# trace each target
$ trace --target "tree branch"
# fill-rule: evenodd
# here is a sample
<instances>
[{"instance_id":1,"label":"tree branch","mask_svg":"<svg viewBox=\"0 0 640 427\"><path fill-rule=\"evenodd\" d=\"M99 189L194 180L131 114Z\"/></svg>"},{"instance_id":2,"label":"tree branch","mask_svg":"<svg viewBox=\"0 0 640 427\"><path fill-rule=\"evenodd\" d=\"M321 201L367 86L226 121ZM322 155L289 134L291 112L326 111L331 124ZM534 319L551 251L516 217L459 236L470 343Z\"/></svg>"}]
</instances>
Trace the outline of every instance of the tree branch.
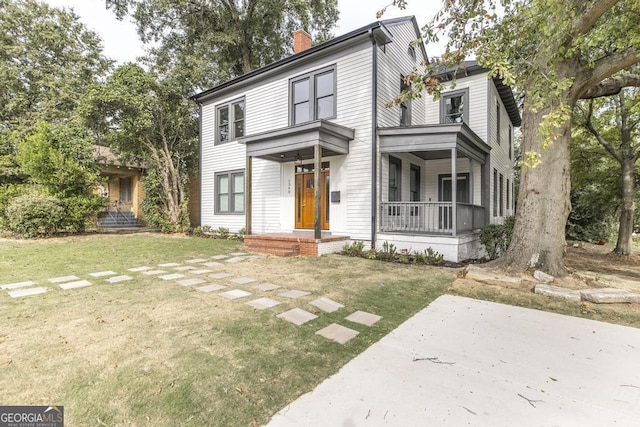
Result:
<instances>
[{"instance_id":1,"label":"tree branch","mask_svg":"<svg viewBox=\"0 0 640 427\"><path fill-rule=\"evenodd\" d=\"M635 74L633 75L622 75L608 78L603 80L587 90L581 97L581 99L591 99L606 96L616 95L625 87L640 87L640 75Z\"/></svg>"},{"instance_id":2,"label":"tree branch","mask_svg":"<svg viewBox=\"0 0 640 427\"><path fill-rule=\"evenodd\" d=\"M576 82L576 94L578 99L585 98L586 94L594 87L598 85L616 73L623 70L627 69L640 62L640 52L634 48L629 48L619 53L605 57L597 61L594 67L585 79ZM591 99L596 96L590 96ZM606 95L599 95L600 96L607 96Z\"/></svg>"},{"instance_id":3,"label":"tree branch","mask_svg":"<svg viewBox=\"0 0 640 427\"><path fill-rule=\"evenodd\" d=\"M606 141L598 131L594 127L591 119L593 111L593 99L589 103L589 107L583 125L597 140L618 162L622 164L622 158L615 150L608 141Z\"/></svg>"},{"instance_id":4,"label":"tree branch","mask_svg":"<svg viewBox=\"0 0 640 427\"><path fill-rule=\"evenodd\" d=\"M580 14L574 22L572 26L575 32L575 35L580 35L585 34L591 30L602 15L614 6L619 0L599 0L594 2L590 8L584 12Z\"/></svg>"}]
</instances>

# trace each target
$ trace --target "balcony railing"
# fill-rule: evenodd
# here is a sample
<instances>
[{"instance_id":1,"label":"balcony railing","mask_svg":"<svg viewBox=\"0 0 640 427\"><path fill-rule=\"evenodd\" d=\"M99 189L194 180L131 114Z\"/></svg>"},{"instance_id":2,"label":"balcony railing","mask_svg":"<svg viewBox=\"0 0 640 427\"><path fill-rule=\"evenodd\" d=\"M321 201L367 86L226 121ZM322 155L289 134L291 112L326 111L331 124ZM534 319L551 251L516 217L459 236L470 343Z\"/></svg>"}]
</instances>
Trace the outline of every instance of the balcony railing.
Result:
<instances>
[{"instance_id":1,"label":"balcony railing","mask_svg":"<svg viewBox=\"0 0 640 427\"><path fill-rule=\"evenodd\" d=\"M380 207L379 223L381 232L403 232L449 234L471 231L485 225L485 209L481 206L464 203L457 203L456 216L457 220L455 230L453 224L453 202L381 202Z\"/></svg>"}]
</instances>

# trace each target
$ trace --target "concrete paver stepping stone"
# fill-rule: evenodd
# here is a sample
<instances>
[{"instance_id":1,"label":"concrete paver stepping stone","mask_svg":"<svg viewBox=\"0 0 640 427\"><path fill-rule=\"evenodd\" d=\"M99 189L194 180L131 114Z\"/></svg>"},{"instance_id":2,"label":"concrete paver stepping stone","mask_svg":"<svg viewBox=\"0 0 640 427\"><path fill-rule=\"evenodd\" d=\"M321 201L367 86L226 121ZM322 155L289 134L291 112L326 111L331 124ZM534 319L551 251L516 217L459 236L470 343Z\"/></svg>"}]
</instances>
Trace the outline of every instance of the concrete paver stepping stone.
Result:
<instances>
[{"instance_id":1,"label":"concrete paver stepping stone","mask_svg":"<svg viewBox=\"0 0 640 427\"><path fill-rule=\"evenodd\" d=\"M167 271L163 270L149 270L147 271L143 271L142 274L147 275L155 275L167 273Z\"/></svg>"},{"instance_id":2,"label":"concrete paver stepping stone","mask_svg":"<svg viewBox=\"0 0 640 427\"><path fill-rule=\"evenodd\" d=\"M352 322L361 324L367 326L371 326L378 322L383 317L373 314L362 311L357 311L349 315L345 319Z\"/></svg>"},{"instance_id":3,"label":"concrete paver stepping stone","mask_svg":"<svg viewBox=\"0 0 640 427\"><path fill-rule=\"evenodd\" d=\"M253 278L247 277L238 277L240 278L236 278L229 280L237 284L246 284L253 283L257 281L258 280Z\"/></svg>"},{"instance_id":4,"label":"concrete paver stepping stone","mask_svg":"<svg viewBox=\"0 0 640 427\"><path fill-rule=\"evenodd\" d=\"M118 273L111 271L99 271L101 272L97 272L89 273L90 276L95 277L101 277L117 275Z\"/></svg>"},{"instance_id":5,"label":"concrete paver stepping stone","mask_svg":"<svg viewBox=\"0 0 640 427\"><path fill-rule=\"evenodd\" d=\"M185 277L185 275L176 273L172 273L174 274L162 275L164 276L159 276L159 278L166 281L179 279Z\"/></svg>"},{"instance_id":6,"label":"concrete paver stepping stone","mask_svg":"<svg viewBox=\"0 0 640 427\"><path fill-rule=\"evenodd\" d=\"M316 332L317 335L320 335L328 339L339 343L344 345L346 343L357 336L359 332L349 328L334 323Z\"/></svg>"},{"instance_id":7,"label":"concrete paver stepping stone","mask_svg":"<svg viewBox=\"0 0 640 427\"><path fill-rule=\"evenodd\" d=\"M308 322L317 318L318 316L315 315L299 308L295 308L277 315L277 317L294 324L300 326Z\"/></svg>"},{"instance_id":8,"label":"concrete paver stepping stone","mask_svg":"<svg viewBox=\"0 0 640 427\"><path fill-rule=\"evenodd\" d=\"M207 259L197 258L199 259L191 259L184 262L188 263L200 263L208 261Z\"/></svg>"},{"instance_id":9,"label":"concrete paver stepping stone","mask_svg":"<svg viewBox=\"0 0 640 427\"><path fill-rule=\"evenodd\" d=\"M11 298L16 298L33 295L45 293L48 291L48 288L42 287L37 287L33 288L29 288L21 289L10 291L8 293Z\"/></svg>"},{"instance_id":10,"label":"concrete paver stepping stone","mask_svg":"<svg viewBox=\"0 0 640 427\"><path fill-rule=\"evenodd\" d=\"M225 259L230 257L227 255L216 255L211 257L211 258L215 260L220 260Z\"/></svg>"},{"instance_id":11,"label":"concrete paver stepping stone","mask_svg":"<svg viewBox=\"0 0 640 427\"><path fill-rule=\"evenodd\" d=\"M209 277L215 279L223 279L228 278L233 276L233 274L227 273L215 273L217 274L212 274L207 277Z\"/></svg>"},{"instance_id":12,"label":"concrete paver stepping stone","mask_svg":"<svg viewBox=\"0 0 640 427\"><path fill-rule=\"evenodd\" d=\"M9 289L14 289L26 287L31 286L35 284L35 282L31 281L23 281L25 282L20 282L2 285L1 284L0 289L4 290Z\"/></svg>"},{"instance_id":13,"label":"concrete paver stepping stone","mask_svg":"<svg viewBox=\"0 0 640 427\"><path fill-rule=\"evenodd\" d=\"M182 271L195 270L196 268L197 267L189 266L181 266L179 267L175 267L174 270L178 271Z\"/></svg>"},{"instance_id":14,"label":"concrete paver stepping stone","mask_svg":"<svg viewBox=\"0 0 640 427\"><path fill-rule=\"evenodd\" d=\"M123 275L119 276L111 277L105 280L110 283L115 283L132 280L133 278L130 276L126 275Z\"/></svg>"},{"instance_id":15,"label":"concrete paver stepping stone","mask_svg":"<svg viewBox=\"0 0 640 427\"><path fill-rule=\"evenodd\" d=\"M141 266L139 267L129 268L128 271L135 272L141 272L149 270L152 270L152 267L145 266Z\"/></svg>"},{"instance_id":16,"label":"concrete paver stepping stone","mask_svg":"<svg viewBox=\"0 0 640 427\"><path fill-rule=\"evenodd\" d=\"M306 296L311 294L311 292L296 290L291 290L289 291L278 294L280 295L278 296L294 299L301 297Z\"/></svg>"},{"instance_id":17,"label":"concrete paver stepping stone","mask_svg":"<svg viewBox=\"0 0 640 427\"><path fill-rule=\"evenodd\" d=\"M245 297L251 295L251 294L252 293L237 289L232 289L234 290L227 291L220 294L218 294L228 299L233 300Z\"/></svg>"},{"instance_id":18,"label":"concrete paver stepping stone","mask_svg":"<svg viewBox=\"0 0 640 427\"><path fill-rule=\"evenodd\" d=\"M190 279L178 280L180 281L176 282L183 286L189 286L204 283L207 281L200 279L196 278L192 278Z\"/></svg>"},{"instance_id":19,"label":"concrete paver stepping stone","mask_svg":"<svg viewBox=\"0 0 640 427\"><path fill-rule=\"evenodd\" d=\"M214 267L222 265L221 263L213 261L214 262L208 262L202 263L203 266L210 267Z\"/></svg>"},{"instance_id":20,"label":"concrete paver stepping stone","mask_svg":"<svg viewBox=\"0 0 640 427\"><path fill-rule=\"evenodd\" d=\"M265 283L261 284L253 285L252 288L262 291L270 291L281 288L280 286L274 284L268 283Z\"/></svg>"},{"instance_id":21,"label":"concrete paver stepping stone","mask_svg":"<svg viewBox=\"0 0 640 427\"><path fill-rule=\"evenodd\" d=\"M241 262L247 259L246 257L234 257L226 260L226 262L232 264Z\"/></svg>"},{"instance_id":22,"label":"concrete paver stepping stone","mask_svg":"<svg viewBox=\"0 0 640 427\"><path fill-rule=\"evenodd\" d=\"M171 267L175 267L180 266L180 263L171 262L173 263L168 263L158 264L159 267L164 267L162 268Z\"/></svg>"},{"instance_id":23,"label":"concrete paver stepping stone","mask_svg":"<svg viewBox=\"0 0 640 427\"><path fill-rule=\"evenodd\" d=\"M227 288L227 286L215 284L211 284L211 285L204 286L196 288L197 290L205 292L212 292L223 289Z\"/></svg>"},{"instance_id":24,"label":"concrete paver stepping stone","mask_svg":"<svg viewBox=\"0 0 640 427\"><path fill-rule=\"evenodd\" d=\"M65 290L79 288L85 287L93 285L92 283L87 280L81 280L79 281L70 282L64 283L59 285L60 288Z\"/></svg>"},{"instance_id":25,"label":"concrete paver stepping stone","mask_svg":"<svg viewBox=\"0 0 640 427\"><path fill-rule=\"evenodd\" d=\"M309 303L316 307L325 312L330 313L334 312L345 306L326 297L321 297Z\"/></svg>"},{"instance_id":26,"label":"concrete paver stepping stone","mask_svg":"<svg viewBox=\"0 0 640 427\"><path fill-rule=\"evenodd\" d=\"M235 257L247 255L249 253L243 252L232 252L234 253L230 253L230 255Z\"/></svg>"},{"instance_id":27,"label":"concrete paver stepping stone","mask_svg":"<svg viewBox=\"0 0 640 427\"><path fill-rule=\"evenodd\" d=\"M79 277L72 275L68 276L66 276L53 278L49 278L48 281L51 283L60 283L72 281L79 280Z\"/></svg>"},{"instance_id":28,"label":"concrete paver stepping stone","mask_svg":"<svg viewBox=\"0 0 640 427\"><path fill-rule=\"evenodd\" d=\"M212 271L213 270L203 269L199 269L197 270L193 270L189 271L190 274L194 274L198 275L202 274L211 273Z\"/></svg>"},{"instance_id":29,"label":"concrete paver stepping stone","mask_svg":"<svg viewBox=\"0 0 640 427\"><path fill-rule=\"evenodd\" d=\"M264 298L260 298L248 302L244 304L246 304L255 308L255 309L262 310L274 307L280 304L281 304L281 302L268 298L262 297Z\"/></svg>"}]
</instances>

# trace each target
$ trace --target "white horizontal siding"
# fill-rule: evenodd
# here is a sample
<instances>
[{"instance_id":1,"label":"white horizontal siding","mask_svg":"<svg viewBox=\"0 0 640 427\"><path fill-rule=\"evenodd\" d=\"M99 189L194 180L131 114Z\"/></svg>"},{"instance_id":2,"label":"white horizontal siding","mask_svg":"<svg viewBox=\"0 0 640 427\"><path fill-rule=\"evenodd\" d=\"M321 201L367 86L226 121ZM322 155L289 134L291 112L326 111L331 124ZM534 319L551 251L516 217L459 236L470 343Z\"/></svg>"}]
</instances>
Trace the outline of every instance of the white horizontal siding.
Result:
<instances>
[{"instance_id":1,"label":"white horizontal siding","mask_svg":"<svg viewBox=\"0 0 640 427\"><path fill-rule=\"evenodd\" d=\"M481 74L468 77L458 77L455 88L452 88L450 83L445 84L445 88L442 92L443 97L448 91L456 91L469 88L469 105L465 107L469 109L469 126L483 141L487 142L487 135L488 131L487 126L488 91L489 81L486 73ZM428 100L426 107L426 124L433 124L440 123L440 117L441 99L435 101L430 97L427 96Z\"/></svg>"},{"instance_id":2,"label":"white horizontal siding","mask_svg":"<svg viewBox=\"0 0 640 427\"><path fill-rule=\"evenodd\" d=\"M331 170L332 191L341 191L341 202L330 207L332 211L331 230L337 234L345 234L357 239L369 239L371 232L371 167L372 145L371 139L372 113L372 79L362 77L369 75L372 68L372 48L370 43L365 43L359 50L350 52L337 63L337 117L335 122L355 130L354 140L349 143L349 154L335 162L340 168Z\"/></svg>"},{"instance_id":3,"label":"white horizontal siding","mask_svg":"<svg viewBox=\"0 0 640 427\"><path fill-rule=\"evenodd\" d=\"M408 75L423 62L424 58L419 47L415 48L415 59L409 55L408 50L411 42L418 38L412 21L387 27L393 35L393 42L386 45L378 50L378 127L391 127L400 125L400 106L386 107L387 103L391 101L400 94L401 75ZM411 125L424 124L425 110L425 97L411 100Z\"/></svg>"},{"instance_id":4,"label":"white horizontal siding","mask_svg":"<svg viewBox=\"0 0 640 427\"><path fill-rule=\"evenodd\" d=\"M512 153L512 159L509 159L509 131L510 119L494 84L491 80L488 86L488 121L489 143L491 147L491 154L490 211L490 219L491 223L502 223L505 217L513 214L513 195L510 193L510 202L511 206L506 206L506 192L507 178L511 184L513 181L513 150ZM500 210L499 205L495 216L493 210L494 185L493 182L493 169L498 171L498 179L501 173L503 176L503 184L502 203L504 207L502 216L500 216ZM500 143L498 143L497 116L497 105L500 109ZM497 190L500 191L499 182L498 180ZM500 203L500 198L498 194L498 206Z\"/></svg>"},{"instance_id":5,"label":"white horizontal siding","mask_svg":"<svg viewBox=\"0 0 640 427\"><path fill-rule=\"evenodd\" d=\"M257 233L277 232L282 231L280 202L281 192L281 165L275 162L258 159L253 159L252 176L252 232Z\"/></svg>"}]
</instances>

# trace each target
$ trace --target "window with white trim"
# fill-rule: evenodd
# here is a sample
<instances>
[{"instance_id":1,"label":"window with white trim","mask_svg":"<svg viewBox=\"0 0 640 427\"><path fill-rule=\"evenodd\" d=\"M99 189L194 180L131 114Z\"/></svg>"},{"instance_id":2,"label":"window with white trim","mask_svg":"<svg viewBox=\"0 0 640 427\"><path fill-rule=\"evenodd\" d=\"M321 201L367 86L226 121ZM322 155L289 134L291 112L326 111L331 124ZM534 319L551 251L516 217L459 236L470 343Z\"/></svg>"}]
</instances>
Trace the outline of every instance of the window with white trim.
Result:
<instances>
[{"instance_id":1,"label":"window with white trim","mask_svg":"<svg viewBox=\"0 0 640 427\"><path fill-rule=\"evenodd\" d=\"M245 99L240 99L221 105L216 108L216 136L215 140L217 144L225 143L244 136L245 130Z\"/></svg>"},{"instance_id":2,"label":"window with white trim","mask_svg":"<svg viewBox=\"0 0 640 427\"><path fill-rule=\"evenodd\" d=\"M293 125L321 119L331 119L336 117L336 89L335 66L331 66L295 78L290 81L290 123Z\"/></svg>"},{"instance_id":3,"label":"window with white trim","mask_svg":"<svg viewBox=\"0 0 640 427\"><path fill-rule=\"evenodd\" d=\"M215 173L215 210L216 214L240 214L244 213L244 191L245 186L244 179L244 171L232 171L228 172Z\"/></svg>"}]
</instances>

